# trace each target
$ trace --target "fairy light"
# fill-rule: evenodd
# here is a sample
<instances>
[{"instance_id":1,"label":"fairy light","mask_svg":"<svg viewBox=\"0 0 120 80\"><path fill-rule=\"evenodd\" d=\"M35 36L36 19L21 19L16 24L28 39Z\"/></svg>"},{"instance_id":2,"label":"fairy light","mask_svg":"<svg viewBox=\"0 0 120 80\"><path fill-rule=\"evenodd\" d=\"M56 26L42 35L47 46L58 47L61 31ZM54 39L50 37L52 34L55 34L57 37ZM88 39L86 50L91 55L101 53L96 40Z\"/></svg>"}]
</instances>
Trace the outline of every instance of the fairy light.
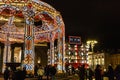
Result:
<instances>
[{"instance_id":1,"label":"fairy light","mask_svg":"<svg viewBox=\"0 0 120 80\"><path fill-rule=\"evenodd\" d=\"M23 9L24 11L23 7L24 9L28 4L30 2L32 3L32 7L34 8L32 8L35 12L35 17L37 13L39 15L47 14L53 21L53 27L52 29L40 31L40 30L34 33L36 34L33 35L37 36L38 35L42 37L43 38L37 38L39 39L34 38L34 41L39 41L37 42L44 41L50 41L50 39L48 39L48 34L49 36L50 32L55 32L57 33L55 34L60 33L60 34L59 38L60 37L62 36L60 35L65 33L64 32L64 29L61 27L64 27L64 22L63 24L62 18L59 12L55 9L46 3L41 1L42 0L0 0L0 13L1 13L3 9L7 8L11 10L10 11L14 10L17 11L23 11L24 13ZM10 30L10 41L13 42L24 42L24 30L19 31L19 28L16 27L16 25L14 26L16 29L15 31L11 31L13 27ZM15 17L14 22L20 22L18 23L22 22L23 19L16 18ZM0 21L8 21L8 19L4 17L0 17ZM62 71L59 72L63 71L61 69L62 69L62 65L65 65L63 64L65 63L61 64L57 67L60 67L57 69ZM7 32L4 30L0 30L1 35L3 35ZM52 22L48 22L47 20L43 20L47 23L50 23L46 26L49 27L51 23ZM60 47L61 50L58 50L61 52L58 54L62 54L62 50L63 50L64 53L64 48L62 49ZM4 37L0 36L0 38L1 38L3 43L4 43L4 39L2 39ZM9 16L13 15L14 14L10 14ZM54 36L53 36L54 37L53 39L57 38ZM58 31L58 29L62 29L60 30ZM63 32L58 32L61 31L63 31ZM62 35L63 37L65 36ZM17 37L16 35L17 33ZM61 44L60 46L62 46ZM45 35L42 35L43 34Z\"/></svg>"}]
</instances>

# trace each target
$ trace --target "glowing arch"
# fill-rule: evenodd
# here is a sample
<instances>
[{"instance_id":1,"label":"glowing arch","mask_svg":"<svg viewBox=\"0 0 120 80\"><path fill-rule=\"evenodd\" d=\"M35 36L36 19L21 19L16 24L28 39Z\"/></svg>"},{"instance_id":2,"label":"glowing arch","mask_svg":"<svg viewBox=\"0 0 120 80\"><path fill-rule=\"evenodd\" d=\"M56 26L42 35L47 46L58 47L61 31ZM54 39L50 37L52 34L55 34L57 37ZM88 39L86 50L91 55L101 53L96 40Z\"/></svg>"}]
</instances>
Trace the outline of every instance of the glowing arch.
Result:
<instances>
[{"instance_id":1,"label":"glowing arch","mask_svg":"<svg viewBox=\"0 0 120 80\"><path fill-rule=\"evenodd\" d=\"M57 39L58 41L58 71L61 72L64 70L64 64L65 42L65 30L64 23L62 19L62 17L58 11L57 11L52 7L46 3L42 1L38 0L4 0L0 0L0 12L1 16L5 16L9 17L14 19L9 19L10 20L10 24L15 24L13 23L17 22L14 17L18 17L18 21L20 23L23 22L27 25L20 30L19 29L16 25L14 26L16 29L15 31L11 31L11 28L9 31L9 36L10 40L9 41L11 45L13 43L11 42L16 42L21 43L25 41L25 57L24 62L25 66L27 66L29 71L33 71L34 67L34 47L34 43L43 42L43 41L50 42L50 48L51 60L51 64L54 65L54 45L54 40ZM36 19L40 19L44 22L42 26L43 26L44 29L38 28L36 28L34 26L34 21L36 21ZM4 43L6 42L6 38L5 40L4 37L0 36L0 41ZM1 29L0 31L1 35L5 36L5 32ZM6 12L5 9L11 10L6 13L6 14L2 12ZM34 32L34 28L37 30L35 31ZM16 15L16 12L20 12L18 13ZM9 20L7 19L6 19L7 22ZM2 28L4 26L3 24ZM18 34L17 35L17 36L14 35ZM19 20L20 18L20 22ZM10 28L12 27L8 27ZM21 35L21 39L20 37Z\"/></svg>"}]
</instances>

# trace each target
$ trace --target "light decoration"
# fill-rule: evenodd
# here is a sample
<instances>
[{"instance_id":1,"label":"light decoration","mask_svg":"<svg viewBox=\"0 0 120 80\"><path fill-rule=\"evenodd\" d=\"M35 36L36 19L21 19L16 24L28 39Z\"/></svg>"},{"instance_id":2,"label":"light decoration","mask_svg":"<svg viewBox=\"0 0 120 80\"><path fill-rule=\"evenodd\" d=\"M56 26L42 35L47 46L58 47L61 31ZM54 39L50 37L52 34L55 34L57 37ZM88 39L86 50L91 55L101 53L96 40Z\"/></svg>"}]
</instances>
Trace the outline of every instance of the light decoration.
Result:
<instances>
[{"instance_id":1,"label":"light decoration","mask_svg":"<svg viewBox=\"0 0 120 80\"><path fill-rule=\"evenodd\" d=\"M80 49L81 49L81 56L83 62L84 60L84 63L88 63L88 46L84 44L83 44Z\"/></svg>"},{"instance_id":2,"label":"light decoration","mask_svg":"<svg viewBox=\"0 0 120 80\"><path fill-rule=\"evenodd\" d=\"M5 16L9 16L8 17L12 16L16 17L13 20L13 25L14 26L10 27L9 35L10 43L21 43L25 42L25 46L24 59L25 57L24 61L23 61L26 66L28 71L30 71L35 72L33 71L34 67L34 55L35 57L34 48L33 44L40 42L50 42L51 44L51 39L53 43L55 39L58 39L58 59L58 72L63 72L64 70L65 63L64 59L65 51L65 29L63 21L61 16L59 12L55 9L46 3L40 0L0 0L0 13L2 17L1 16L0 20L6 21L9 19L5 19ZM1 25L0 28L0 41L3 43L5 43L5 39L6 37L5 33L7 32L7 27L3 29L2 29L6 24L4 24L3 27ZM40 26L39 28L34 25L34 21L36 20L42 20L43 23L41 28ZM21 29L14 23L17 23L17 22L26 24ZM54 46L52 43L50 54L54 55ZM54 61L53 61L50 63L54 65ZM13 32L12 29L15 29ZM21 13L18 13L19 12ZM36 18L37 16L37 19Z\"/></svg>"}]
</instances>

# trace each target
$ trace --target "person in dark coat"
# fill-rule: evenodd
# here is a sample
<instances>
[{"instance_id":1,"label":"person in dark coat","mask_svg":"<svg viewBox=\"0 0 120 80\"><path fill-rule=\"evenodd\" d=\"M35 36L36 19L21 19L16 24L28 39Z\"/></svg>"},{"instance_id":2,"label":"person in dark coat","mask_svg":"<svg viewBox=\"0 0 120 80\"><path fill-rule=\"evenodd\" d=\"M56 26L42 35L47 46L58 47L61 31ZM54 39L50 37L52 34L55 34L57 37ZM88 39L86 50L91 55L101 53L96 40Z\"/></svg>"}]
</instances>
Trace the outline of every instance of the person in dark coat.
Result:
<instances>
[{"instance_id":1,"label":"person in dark coat","mask_svg":"<svg viewBox=\"0 0 120 80\"><path fill-rule=\"evenodd\" d=\"M108 66L107 76L109 80L114 80L114 71L111 65Z\"/></svg>"},{"instance_id":2,"label":"person in dark coat","mask_svg":"<svg viewBox=\"0 0 120 80\"><path fill-rule=\"evenodd\" d=\"M87 71L87 77L89 80L93 80L94 73L92 69L90 68L88 68Z\"/></svg>"},{"instance_id":3,"label":"person in dark coat","mask_svg":"<svg viewBox=\"0 0 120 80\"><path fill-rule=\"evenodd\" d=\"M45 76L47 76L47 80L49 80L50 69L49 71L49 69L50 65L46 65L44 69L45 73Z\"/></svg>"},{"instance_id":4,"label":"person in dark coat","mask_svg":"<svg viewBox=\"0 0 120 80\"><path fill-rule=\"evenodd\" d=\"M100 65L97 65L95 71L95 80L103 80L103 71Z\"/></svg>"},{"instance_id":5,"label":"person in dark coat","mask_svg":"<svg viewBox=\"0 0 120 80\"><path fill-rule=\"evenodd\" d=\"M116 80L120 80L120 65L117 65L115 69L115 74Z\"/></svg>"},{"instance_id":6,"label":"person in dark coat","mask_svg":"<svg viewBox=\"0 0 120 80\"><path fill-rule=\"evenodd\" d=\"M27 72L26 69L26 67L23 67L22 74L23 80L25 80Z\"/></svg>"},{"instance_id":7,"label":"person in dark coat","mask_svg":"<svg viewBox=\"0 0 120 80\"><path fill-rule=\"evenodd\" d=\"M34 76L37 77L38 76L37 73L39 67L37 66L39 65L35 65L34 72Z\"/></svg>"},{"instance_id":8,"label":"person in dark coat","mask_svg":"<svg viewBox=\"0 0 120 80\"><path fill-rule=\"evenodd\" d=\"M69 65L67 64L65 64L65 67L66 73L69 73L68 68Z\"/></svg>"},{"instance_id":9,"label":"person in dark coat","mask_svg":"<svg viewBox=\"0 0 120 80\"><path fill-rule=\"evenodd\" d=\"M15 80L15 74L13 70L10 70L9 75L9 80Z\"/></svg>"},{"instance_id":10,"label":"person in dark coat","mask_svg":"<svg viewBox=\"0 0 120 80\"><path fill-rule=\"evenodd\" d=\"M75 74L75 69L73 65L72 68L72 74Z\"/></svg>"},{"instance_id":11,"label":"person in dark coat","mask_svg":"<svg viewBox=\"0 0 120 80\"><path fill-rule=\"evenodd\" d=\"M8 80L9 76L9 72L10 72L7 66L4 72L4 80Z\"/></svg>"},{"instance_id":12,"label":"person in dark coat","mask_svg":"<svg viewBox=\"0 0 120 80\"><path fill-rule=\"evenodd\" d=\"M25 73L20 69L22 68L18 68L16 72L15 73L15 79L18 80L25 80Z\"/></svg>"},{"instance_id":13,"label":"person in dark coat","mask_svg":"<svg viewBox=\"0 0 120 80\"><path fill-rule=\"evenodd\" d=\"M78 73L80 80L85 80L86 75L86 71L84 63L79 69L79 75Z\"/></svg>"},{"instance_id":14,"label":"person in dark coat","mask_svg":"<svg viewBox=\"0 0 120 80\"><path fill-rule=\"evenodd\" d=\"M51 80L55 80L55 75L57 71L55 67L56 66L51 66L50 68L50 72Z\"/></svg>"}]
</instances>

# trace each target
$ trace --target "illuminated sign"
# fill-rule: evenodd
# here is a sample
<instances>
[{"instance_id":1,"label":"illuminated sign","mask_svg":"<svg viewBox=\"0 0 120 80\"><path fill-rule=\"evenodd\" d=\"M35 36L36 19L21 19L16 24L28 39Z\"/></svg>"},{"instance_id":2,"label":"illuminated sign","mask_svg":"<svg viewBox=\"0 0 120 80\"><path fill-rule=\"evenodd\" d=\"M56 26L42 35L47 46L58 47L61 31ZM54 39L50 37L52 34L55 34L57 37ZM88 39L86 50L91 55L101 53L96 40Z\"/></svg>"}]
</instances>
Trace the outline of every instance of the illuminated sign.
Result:
<instances>
[{"instance_id":1,"label":"illuminated sign","mask_svg":"<svg viewBox=\"0 0 120 80\"><path fill-rule=\"evenodd\" d=\"M72 44L81 44L81 37L77 36L69 36L69 43Z\"/></svg>"}]
</instances>

